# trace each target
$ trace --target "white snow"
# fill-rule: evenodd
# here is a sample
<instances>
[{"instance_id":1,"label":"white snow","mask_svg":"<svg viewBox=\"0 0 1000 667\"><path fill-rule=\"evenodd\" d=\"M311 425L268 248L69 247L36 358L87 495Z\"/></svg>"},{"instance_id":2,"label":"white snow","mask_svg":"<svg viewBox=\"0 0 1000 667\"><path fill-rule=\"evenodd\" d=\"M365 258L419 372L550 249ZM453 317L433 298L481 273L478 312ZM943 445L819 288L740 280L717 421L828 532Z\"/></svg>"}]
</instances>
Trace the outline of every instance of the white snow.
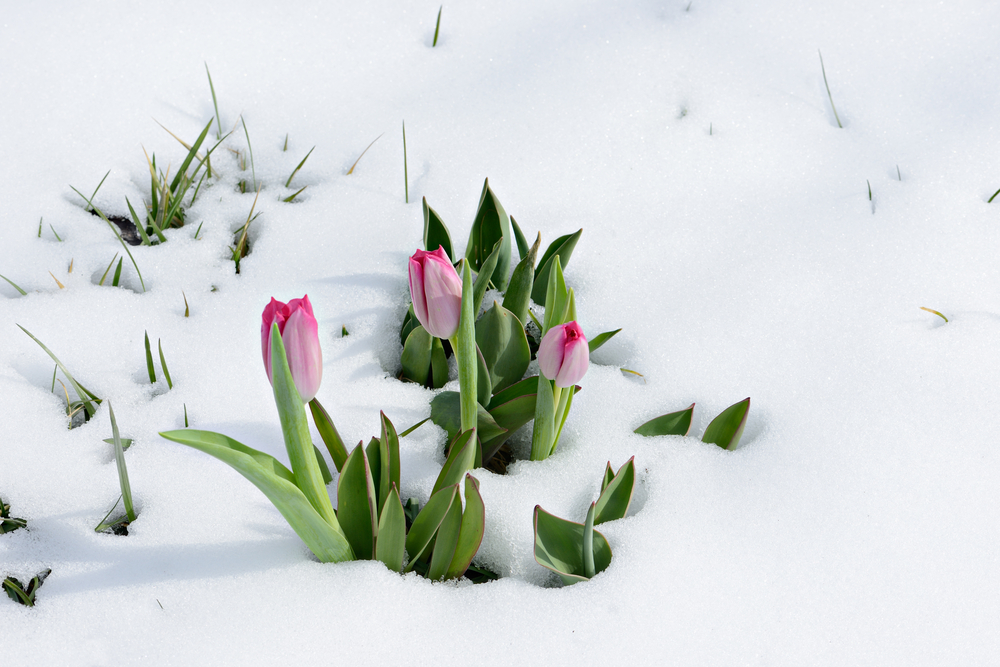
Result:
<instances>
[{"instance_id":1,"label":"white snow","mask_svg":"<svg viewBox=\"0 0 1000 667\"><path fill-rule=\"evenodd\" d=\"M999 5L986 1L835 2L670 0L469 2L443 6L440 43L431 49L437 3L228 2L16 4L0 17L0 272L29 292L25 297L0 280L0 496L29 527L0 537L0 574L25 579L52 568L31 610L0 597L5 653L45 665L450 664L914 665L991 664L997 653L1000 450L997 446L1000 202L986 203L1000 185ZM489 585L439 583L391 573L377 562L320 565L259 491L222 463L156 435L182 426L185 404L193 427L217 430L285 460L280 429L260 357L259 317L267 300L310 296L320 323L325 364L320 398L349 442L372 437L382 409L400 430L429 415L430 391L394 380L407 295L406 258L421 244L421 196L440 213L463 249L485 177L528 236L585 231L566 271L587 334L623 327L623 332L595 354L555 456L544 462L517 461L505 477L479 471L488 524L478 560L504 576ZM240 276L225 253L254 200L235 186L250 177L223 148L212 163L221 173L162 246L130 248L146 280L145 294L126 258L124 290L95 284L120 246L103 221L86 213L70 184L88 194L111 169L95 203L118 215L149 196L144 149L176 170L186 151L153 120L191 142L214 114L203 63L210 66L225 131L244 117L262 190ZM563 589L532 558L532 508L582 521L608 460L616 468L634 454L640 479L631 516L602 527L615 553L610 568L591 581ZM50 392L52 363L15 323L42 339L84 385L113 404L122 435L136 440L125 456L140 515L125 538L92 531L119 495L107 409L81 428L67 430L62 396ZM428 423L403 440L402 495L426 500L441 465L444 432ZM746 433L734 453L699 441L711 417L749 395L752 400ZM644 420L697 403L691 437L642 438L631 431ZM142 332L162 342L175 388L146 378ZM410 204L404 203L401 123L406 120ZM822 81L819 49L843 129L838 128ZM313 145L316 149L288 190L283 181ZM224 145L245 149L242 124ZM367 144L381 134L350 176L344 174ZM306 184L296 204L279 201Z\"/></svg>"}]
</instances>

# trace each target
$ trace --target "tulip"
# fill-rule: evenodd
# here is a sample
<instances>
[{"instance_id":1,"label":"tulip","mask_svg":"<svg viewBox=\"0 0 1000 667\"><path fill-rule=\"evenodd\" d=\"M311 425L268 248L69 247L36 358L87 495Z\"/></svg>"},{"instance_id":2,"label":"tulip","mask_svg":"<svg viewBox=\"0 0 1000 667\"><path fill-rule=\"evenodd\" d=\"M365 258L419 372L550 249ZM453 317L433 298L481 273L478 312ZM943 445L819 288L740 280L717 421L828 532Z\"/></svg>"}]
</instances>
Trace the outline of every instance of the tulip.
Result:
<instances>
[{"instance_id":1,"label":"tulip","mask_svg":"<svg viewBox=\"0 0 1000 667\"><path fill-rule=\"evenodd\" d=\"M293 299L286 304L273 298L262 313L261 342L263 359L268 378L272 381L271 358L271 338L272 324L277 323L285 349L290 370L297 390L303 402L308 402L314 398L320 386L322 377L322 356L318 335L318 325L307 295L300 299Z\"/></svg>"},{"instance_id":2,"label":"tulip","mask_svg":"<svg viewBox=\"0 0 1000 667\"><path fill-rule=\"evenodd\" d=\"M431 252L417 250L409 261L409 285L415 315L423 327L434 337L445 339L451 339L458 331L462 301L462 282L443 247Z\"/></svg>"},{"instance_id":3,"label":"tulip","mask_svg":"<svg viewBox=\"0 0 1000 667\"><path fill-rule=\"evenodd\" d=\"M542 339L537 354L540 370L545 377L554 380L557 387L564 388L574 386L586 373L589 363L589 348L587 340L577 322L572 321L567 323L551 327Z\"/></svg>"}]
</instances>

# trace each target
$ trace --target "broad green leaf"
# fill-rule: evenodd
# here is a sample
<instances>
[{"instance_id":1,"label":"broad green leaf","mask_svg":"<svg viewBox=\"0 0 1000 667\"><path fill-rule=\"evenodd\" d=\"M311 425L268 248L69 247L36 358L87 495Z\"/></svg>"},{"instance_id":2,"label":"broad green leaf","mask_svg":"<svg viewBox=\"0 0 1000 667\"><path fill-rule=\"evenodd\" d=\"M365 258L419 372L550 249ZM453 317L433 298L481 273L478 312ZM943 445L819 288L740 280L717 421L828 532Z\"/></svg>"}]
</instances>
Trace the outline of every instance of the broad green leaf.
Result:
<instances>
[{"instance_id":1,"label":"broad green leaf","mask_svg":"<svg viewBox=\"0 0 1000 667\"><path fill-rule=\"evenodd\" d=\"M592 353L603 345L614 336L622 330L620 327L619 329L612 331L602 333L588 341L589 351Z\"/></svg>"},{"instance_id":2,"label":"broad green leaf","mask_svg":"<svg viewBox=\"0 0 1000 667\"><path fill-rule=\"evenodd\" d=\"M633 431L636 433L645 436L677 435L686 436L689 432L692 421L694 402L687 409L659 416L641 425Z\"/></svg>"},{"instance_id":3,"label":"broad green leaf","mask_svg":"<svg viewBox=\"0 0 1000 667\"><path fill-rule=\"evenodd\" d=\"M477 390L477 409L489 405L492 394L491 388L492 382L490 375L490 371L482 352L476 344L477 370L477 382L476 386Z\"/></svg>"},{"instance_id":4,"label":"broad green leaf","mask_svg":"<svg viewBox=\"0 0 1000 667\"><path fill-rule=\"evenodd\" d=\"M550 455L553 446L555 431L555 405L551 380L540 377L539 381L532 437L532 442L530 460L535 461L544 460Z\"/></svg>"},{"instance_id":5,"label":"broad green leaf","mask_svg":"<svg viewBox=\"0 0 1000 667\"><path fill-rule=\"evenodd\" d=\"M622 518L627 514L633 496L635 485L634 455L618 471L610 481L606 483L596 504L594 524L599 524ZM610 461L607 468L610 473Z\"/></svg>"},{"instance_id":6,"label":"broad green leaf","mask_svg":"<svg viewBox=\"0 0 1000 667\"><path fill-rule=\"evenodd\" d=\"M271 361L273 394L278 411L287 453L296 479L296 484L320 515L331 525L337 525L337 519L332 507L314 451L303 403L295 386L287 360L285 349L277 323L273 323L271 329Z\"/></svg>"},{"instance_id":7,"label":"broad green leaf","mask_svg":"<svg viewBox=\"0 0 1000 667\"><path fill-rule=\"evenodd\" d=\"M450 441L461 431L460 408L460 397L458 392L444 391L436 395L431 401L431 420L447 432ZM478 405L478 415L476 430L479 438L485 441L503 434L506 430L497 424L492 416L482 405Z\"/></svg>"},{"instance_id":8,"label":"broad green leaf","mask_svg":"<svg viewBox=\"0 0 1000 667\"><path fill-rule=\"evenodd\" d=\"M488 277L497 288L502 291L506 289L511 257L510 230L509 217L489 186L488 179L486 179L475 219L471 230L466 252L466 257L472 264L474 270L481 272L484 263L498 241L502 242L500 252L495 268Z\"/></svg>"},{"instance_id":9,"label":"broad green leaf","mask_svg":"<svg viewBox=\"0 0 1000 667\"><path fill-rule=\"evenodd\" d=\"M519 258L523 259L526 255L528 251L528 246L526 238L513 216L510 216L510 221L519 255Z\"/></svg>"},{"instance_id":10,"label":"broad green leaf","mask_svg":"<svg viewBox=\"0 0 1000 667\"><path fill-rule=\"evenodd\" d=\"M58 358L37 338L23 327L16 325L37 343L53 360L73 387L84 407L88 420L96 411L96 407L93 403L101 404L102 400L77 382Z\"/></svg>"},{"instance_id":11,"label":"broad green leaf","mask_svg":"<svg viewBox=\"0 0 1000 667\"><path fill-rule=\"evenodd\" d=\"M466 506L462 517L461 528L453 559L445 576L446 579L456 578L463 575L470 565L480 546L484 535L485 525L485 507L479 489L479 481L468 473L465 478L465 496Z\"/></svg>"},{"instance_id":12,"label":"broad green leaf","mask_svg":"<svg viewBox=\"0 0 1000 667\"><path fill-rule=\"evenodd\" d=\"M341 437L328 413L315 397L309 403L314 422L321 437L339 473L347 458L348 453Z\"/></svg>"},{"instance_id":13,"label":"broad green leaf","mask_svg":"<svg viewBox=\"0 0 1000 667\"><path fill-rule=\"evenodd\" d=\"M491 389L490 394L504 389L521 380L530 362L531 356L523 325L515 315L494 301L493 306L483 314L476 323L476 341L487 369Z\"/></svg>"},{"instance_id":14,"label":"broad green leaf","mask_svg":"<svg viewBox=\"0 0 1000 667\"><path fill-rule=\"evenodd\" d=\"M424 221L423 242L426 251L433 252L439 247L443 247L451 262L457 259L454 254L449 230L435 210L428 205L424 196L422 203Z\"/></svg>"},{"instance_id":15,"label":"broad green leaf","mask_svg":"<svg viewBox=\"0 0 1000 667\"><path fill-rule=\"evenodd\" d=\"M456 484L435 492L421 510L412 524L406 538L406 550L410 559L405 571L410 571L419 559L424 557L456 495L458 494L458 485Z\"/></svg>"},{"instance_id":16,"label":"broad green leaf","mask_svg":"<svg viewBox=\"0 0 1000 667\"><path fill-rule=\"evenodd\" d=\"M331 483L333 479L331 473L319 448L314 443L313 447L324 484L327 485Z\"/></svg>"},{"instance_id":17,"label":"broad green leaf","mask_svg":"<svg viewBox=\"0 0 1000 667\"><path fill-rule=\"evenodd\" d=\"M584 525L559 518L536 506L534 514L534 532L535 536L534 555L536 562L559 575L563 582L567 585L589 580L584 574L583 549ZM610 546L604 536L598 531L592 531L593 548L594 574L604 571L611 562L612 555Z\"/></svg>"},{"instance_id":18,"label":"broad green leaf","mask_svg":"<svg viewBox=\"0 0 1000 667\"><path fill-rule=\"evenodd\" d=\"M400 467L399 438L393 425L383 412L381 412L381 435L379 447L381 462L379 474L378 511L380 517L391 487L399 488L400 482Z\"/></svg>"},{"instance_id":19,"label":"broad green leaf","mask_svg":"<svg viewBox=\"0 0 1000 667\"><path fill-rule=\"evenodd\" d=\"M532 395L537 394L538 376L536 375L524 379L502 390L495 393L492 398L490 405L491 410L496 407L523 396Z\"/></svg>"},{"instance_id":20,"label":"broad green leaf","mask_svg":"<svg viewBox=\"0 0 1000 667\"><path fill-rule=\"evenodd\" d=\"M496 453L504 442L520 428L534 418L536 407L536 395L538 383L538 376L532 376L495 395L489 412L498 426L507 431L482 441L483 457L485 461L489 461Z\"/></svg>"},{"instance_id":21,"label":"broad green leaf","mask_svg":"<svg viewBox=\"0 0 1000 667\"><path fill-rule=\"evenodd\" d=\"M419 326L419 322L415 316L413 309L412 302L408 308L407 312L404 316L400 332L400 344L405 345L408 336L416 326Z\"/></svg>"},{"instance_id":22,"label":"broad green leaf","mask_svg":"<svg viewBox=\"0 0 1000 667\"><path fill-rule=\"evenodd\" d=\"M429 334L422 326L418 325L411 330L406 340L400 360L402 365L403 377L416 383L427 386L431 371L432 354L434 337Z\"/></svg>"},{"instance_id":23,"label":"broad green leaf","mask_svg":"<svg viewBox=\"0 0 1000 667\"><path fill-rule=\"evenodd\" d=\"M493 248L491 253L484 262L477 275L473 287L473 312L478 314L485 294L491 281L492 273L498 260L502 242L498 241Z\"/></svg>"},{"instance_id":24,"label":"broad green leaf","mask_svg":"<svg viewBox=\"0 0 1000 667\"><path fill-rule=\"evenodd\" d=\"M368 560L373 558L377 534L378 518L374 483L365 453L359 444L350 454L341 472L337 487L338 505L338 519L357 559Z\"/></svg>"},{"instance_id":25,"label":"broad green leaf","mask_svg":"<svg viewBox=\"0 0 1000 667\"><path fill-rule=\"evenodd\" d=\"M205 431L185 429L159 433L162 437L200 450L228 464L262 491L321 562L340 562L354 559L354 554L338 523L330 524L320 515L295 483L295 477L291 471L274 458L262 452L255 450L221 434Z\"/></svg>"},{"instance_id":26,"label":"broad green leaf","mask_svg":"<svg viewBox=\"0 0 1000 667\"><path fill-rule=\"evenodd\" d=\"M380 438L372 437L365 448L365 452L369 467L372 479L376 489L376 496L372 496L377 498L378 484L381 478L382 460L380 442ZM359 445L363 444L359 442Z\"/></svg>"},{"instance_id":27,"label":"broad green leaf","mask_svg":"<svg viewBox=\"0 0 1000 667\"><path fill-rule=\"evenodd\" d=\"M711 422L707 428L703 437L703 442L716 444L724 449L733 450L737 447L744 429L750 404L749 397L726 409Z\"/></svg>"},{"instance_id":28,"label":"broad green leaf","mask_svg":"<svg viewBox=\"0 0 1000 667\"><path fill-rule=\"evenodd\" d=\"M503 306L514 314L522 323L526 323L534 279L535 262L541 238L540 233L534 244L528 252L522 255L523 259L519 262L515 268L503 300Z\"/></svg>"},{"instance_id":29,"label":"broad green leaf","mask_svg":"<svg viewBox=\"0 0 1000 667\"><path fill-rule=\"evenodd\" d=\"M391 570L399 573L402 569L405 550L406 531L405 526L405 515L395 483L390 490L380 515L376 545L376 559L384 563Z\"/></svg>"},{"instance_id":30,"label":"broad green leaf","mask_svg":"<svg viewBox=\"0 0 1000 667\"><path fill-rule=\"evenodd\" d=\"M531 297L538 305L548 306L547 297L547 290L549 279L549 275L554 265L554 257L560 257L560 263L563 268L568 264L573 251L582 234L582 228L575 233L559 237L549 246L539 261Z\"/></svg>"},{"instance_id":31,"label":"broad green leaf","mask_svg":"<svg viewBox=\"0 0 1000 667\"><path fill-rule=\"evenodd\" d=\"M454 557L460 535L462 523L462 508L460 495L456 492L453 496L451 505L441 523L436 536L426 577L436 581L444 578Z\"/></svg>"},{"instance_id":32,"label":"broad green leaf","mask_svg":"<svg viewBox=\"0 0 1000 667\"><path fill-rule=\"evenodd\" d=\"M567 290L561 266L560 256L553 257L553 264L548 283L545 300L547 305L545 309L544 318L543 336L551 327L570 321L568 315L571 310L571 300L572 290Z\"/></svg>"},{"instance_id":33,"label":"broad green leaf","mask_svg":"<svg viewBox=\"0 0 1000 667\"><path fill-rule=\"evenodd\" d=\"M460 482L467 471L472 469L475 462L475 455L477 447L475 436L475 431L471 430L459 434L450 444L447 458L433 488L434 492Z\"/></svg>"}]
</instances>

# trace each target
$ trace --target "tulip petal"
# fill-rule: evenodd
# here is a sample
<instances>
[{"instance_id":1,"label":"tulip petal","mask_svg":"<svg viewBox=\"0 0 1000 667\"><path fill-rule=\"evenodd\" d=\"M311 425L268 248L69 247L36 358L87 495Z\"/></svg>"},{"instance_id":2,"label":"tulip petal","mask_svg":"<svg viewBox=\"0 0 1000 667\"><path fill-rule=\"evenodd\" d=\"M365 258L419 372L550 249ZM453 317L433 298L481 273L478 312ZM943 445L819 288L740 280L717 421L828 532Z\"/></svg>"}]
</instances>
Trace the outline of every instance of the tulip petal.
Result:
<instances>
[{"instance_id":1,"label":"tulip petal","mask_svg":"<svg viewBox=\"0 0 1000 667\"><path fill-rule=\"evenodd\" d=\"M542 375L550 379L556 378L563 363L565 334L561 326L551 327L542 340L536 355Z\"/></svg>"},{"instance_id":2,"label":"tulip petal","mask_svg":"<svg viewBox=\"0 0 1000 667\"><path fill-rule=\"evenodd\" d=\"M318 337L318 322L301 302L285 322L285 328L282 334L282 340L285 345L289 366L297 389L304 403L314 398L320 386L322 377L322 354Z\"/></svg>"},{"instance_id":3,"label":"tulip petal","mask_svg":"<svg viewBox=\"0 0 1000 667\"><path fill-rule=\"evenodd\" d=\"M408 266L409 270L409 282L411 298L414 314L420 323L425 323L427 320L427 308L424 285L424 269L419 257L420 250L414 256L410 258Z\"/></svg>"},{"instance_id":4,"label":"tulip petal","mask_svg":"<svg viewBox=\"0 0 1000 667\"><path fill-rule=\"evenodd\" d=\"M570 387L576 384L585 374L589 366L589 347L585 338L581 336L568 342L564 355L562 365L555 379L556 385L560 387Z\"/></svg>"}]
</instances>

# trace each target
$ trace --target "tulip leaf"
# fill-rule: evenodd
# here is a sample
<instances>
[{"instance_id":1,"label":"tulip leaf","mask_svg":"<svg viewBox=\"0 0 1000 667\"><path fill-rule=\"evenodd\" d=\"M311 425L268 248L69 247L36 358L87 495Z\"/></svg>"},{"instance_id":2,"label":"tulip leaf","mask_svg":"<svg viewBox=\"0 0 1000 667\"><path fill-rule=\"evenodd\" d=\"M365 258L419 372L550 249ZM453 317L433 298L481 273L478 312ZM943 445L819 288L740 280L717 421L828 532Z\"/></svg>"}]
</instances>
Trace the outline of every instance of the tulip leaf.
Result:
<instances>
[{"instance_id":1,"label":"tulip leaf","mask_svg":"<svg viewBox=\"0 0 1000 667\"><path fill-rule=\"evenodd\" d=\"M587 514L584 526L582 555L584 575L587 579L593 578L596 573L595 569L594 548L594 531L595 509L596 503L592 503Z\"/></svg>"},{"instance_id":2,"label":"tulip leaf","mask_svg":"<svg viewBox=\"0 0 1000 667\"><path fill-rule=\"evenodd\" d=\"M398 494L397 487L393 484L386 499L379 519L375 555L376 559L384 563L391 570L399 573L402 569L405 550L406 531L405 520L405 514Z\"/></svg>"},{"instance_id":3,"label":"tulip leaf","mask_svg":"<svg viewBox=\"0 0 1000 667\"><path fill-rule=\"evenodd\" d=\"M544 460L551 454L555 431L555 405L552 385L552 381L540 376L538 384L530 460L535 461Z\"/></svg>"},{"instance_id":4,"label":"tulip leaf","mask_svg":"<svg viewBox=\"0 0 1000 667\"><path fill-rule=\"evenodd\" d=\"M555 257L560 257L561 266L565 267L569 262L571 256L582 234L582 228L575 233L559 237L549 245L539 261L531 297L538 305L548 306L547 297L547 290L550 272L555 264Z\"/></svg>"},{"instance_id":5,"label":"tulip leaf","mask_svg":"<svg viewBox=\"0 0 1000 667\"><path fill-rule=\"evenodd\" d=\"M693 403L687 409L659 416L639 426L634 432L647 437L651 436L674 435L686 436L690 429L695 404Z\"/></svg>"},{"instance_id":6,"label":"tulip leaf","mask_svg":"<svg viewBox=\"0 0 1000 667\"><path fill-rule=\"evenodd\" d=\"M375 489L367 458L360 444L351 453L345 463L338 482L337 492L338 502L338 518L342 528L357 558L364 560L373 559L378 524Z\"/></svg>"},{"instance_id":7,"label":"tulip leaf","mask_svg":"<svg viewBox=\"0 0 1000 667\"><path fill-rule=\"evenodd\" d=\"M329 415L325 409L315 397L309 403L314 422L321 437L339 473L343 466L348 454L343 441ZM330 480L326 480L325 474L324 479L328 485Z\"/></svg>"},{"instance_id":8,"label":"tulip leaf","mask_svg":"<svg viewBox=\"0 0 1000 667\"><path fill-rule=\"evenodd\" d=\"M495 393L492 398L490 405L491 410L496 407L523 396L536 394L538 385L538 376L536 375L524 379L502 390Z\"/></svg>"},{"instance_id":9,"label":"tulip leaf","mask_svg":"<svg viewBox=\"0 0 1000 667\"><path fill-rule=\"evenodd\" d=\"M460 408L460 397L458 392L445 391L436 395L431 401L431 420L446 431L450 441L461 431ZM479 404L476 430L479 438L485 441L505 433L505 429L499 426L492 416L483 406Z\"/></svg>"},{"instance_id":10,"label":"tulip leaf","mask_svg":"<svg viewBox=\"0 0 1000 667\"><path fill-rule=\"evenodd\" d=\"M486 179L475 219L471 230L466 252L466 257L472 264L474 270L480 273L489 254L497 243L502 242L495 268L487 277L501 292L506 289L511 256L510 231L509 217L489 186L488 179Z\"/></svg>"},{"instance_id":11,"label":"tulip leaf","mask_svg":"<svg viewBox=\"0 0 1000 667\"><path fill-rule=\"evenodd\" d=\"M621 328L616 330L602 333L596 336L588 341L589 351L591 354L622 330Z\"/></svg>"},{"instance_id":12,"label":"tulip leaf","mask_svg":"<svg viewBox=\"0 0 1000 667\"><path fill-rule=\"evenodd\" d=\"M400 359L404 378L425 386L433 386L428 384L428 380L431 376L433 345L435 338L428 333L419 323L411 331L406 339Z\"/></svg>"},{"instance_id":13,"label":"tulip leaf","mask_svg":"<svg viewBox=\"0 0 1000 667\"><path fill-rule=\"evenodd\" d=\"M703 437L703 442L716 444L724 449L733 450L737 447L744 429L750 405L750 397L731 406L718 415L708 426Z\"/></svg>"},{"instance_id":14,"label":"tulip leaf","mask_svg":"<svg viewBox=\"0 0 1000 667\"><path fill-rule=\"evenodd\" d=\"M494 395L489 412L498 426L507 431L482 441L483 455L484 461L490 460L506 440L535 416L538 376L533 376L513 385L504 391Z\"/></svg>"},{"instance_id":15,"label":"tulip leaf","mask_svg":"<svg viewBox=\"0 0 1000 667\"><path fill-rule=\"evenodd\" d=\"M424 557L454 499L458 494L458 485L454 484L433 493L427 503L421 510L414 520L406 537L406 551L411 557L405 571L410 571L416 563Z\"/></svg>"},{"instance_id":16,"label":"tulip leaf","mask_svg":"<svg viewBox=\"0 0 1000 667\"><path fill-rule=\"evenodd\" d=\"M186 445L215 457L232 467L262 491L321 562L340 562L354 559L354 554L338 523L330 524L315 509L295 483L295 477L291 471L274 458L218 433L188 429L160 432L161 437Z\"/></svg>"},{"instance_id":17,"label":"tulip leaf","mask_svg":"<svg viewBox=\"0 0 1000 667\"><path fill-rule=\"evenodd\" d=\"M492 394L491 388L492 382L489 367L482 352L476 344L477 370L477 384L476 382L478 408L482 408L489 405Z\"/></svg>"},{"instance_id":18,"label":"tulip leaf","mask_svg":"<svg viewBox=\"0 0 1000 667\"><path fill-rule=\"evenodd\" d=\"M419 322L415 316L412 303L408 307L407 313L404 316L400 332L400 344L405 345L407 338L414 328L419 325Z\"/></svg>"},{"instance_id":19,"label":"tulip leaf","mask_svg":"<svg viewBox=\"0 0 1000 667\"><path fill-rule=\"evenodd\" d=\"M595 525L622 518L627 514L634 493L635 483L635 469L634 456L623 465L609 482L605 476L606 483L596 504L595 516L594 521ZM607 469L610 471L610 461Z\"/></svg>"},{"instance_id":20,"label":"tulip leaf","mask_svg":"<svg viewBox=\"0 0 1000 667\"><path fill-rule=\"evenodd\" d=\"M452 498L452 502L441 523L436 536L426 577L432 580L439 580L445 578L455 554L459 539L462 525L462 507L460 494L455 493Z\"/></svg>"},{"instance_id":21,"label":"tulip leaf","mask_svg":"<svg viewBox=\"0 0 1000 667\"><path fill-rule=\"evenodd\" d=\"M534 280L535 262L541 238L540 233L534 244L526 254L522 254L523 259L516 266L510 280L502 305L516 316L521 323L526 324L532 288Z\"/></svg>"},{"instance_id":22,"label":"tulip leaf","mask_svg":"<svg viewBox=\"0 0 1000 667\"><path fill-rule=\"evenodd\" d=\"M470 264L470 260L463 260L461 264L462 288L461 313L458 330L451 341L456 357L460 388L460 413L462 431L476 428L478 405L489 402L489 383L485 382L486 402L480 398L484 383L477 379L483 375L482 370L484 363L475 343L475 324L476 310L473 305L473 291Z\"/></svg>"},{"instance_id":23,"label":"tulip leaf","mask_svg":"<svg viewBox=\"0 0 1000 667\"><path fill-rule=\"evenodd\" d=\"M477 444L474 431L470 430L460 434L451 442L446 460L433 488L434 492L460 482L466 472L473 468L474 461Z\"/></svg>"},{"instance_id":24,"label":"tulip leaf","mask_svg":"<svg viewBox=\"0 0 1000 667\"><path fill-rule=\"evenodd\" d=\"M521 380L530 362L530 352L523 325L515 315L494 301L493 306L482 315L476 324L476 340L488 371L491 393L500 391Z\"/></svg>"},{"instance_id":25,"label":"tulip leaf","mask_svg":"<svg viewBox=\"0 0 1000 667\"><path fill-rule=\"evenodd\" d=\"M372 437L369 442L364 451L367 459L372 480L376 490L376 495L373 497L377 497L379 480L381 479L382 462L382 458L380 450L380 438Z\"/></svg>"},{"instance_id":26,"label":"tulip leaf","mask_svg":"<svg viewBox=\"0 0 1000 667\"><path fill-rule=\"evenodd\" d=\"M431 383L431 388L438 388L442 387L448 382L449 372L448 363L442 340L435 337L432 342L431 357L431 370L429 376Z\"/></svg>"},{"instance_id":27,"label":"tulip leaf","mask_svg":"<svg viewBox=\"0 0 1000 667\"><path fill-rule=\"evenodd\" d=\"M485 529L485 506L480 493L478 480L469 473L465 478L465 499L466 505L462 518L461 527L453 559L444 578L450 579L462 576L469 567L481 544Z\"/></svg>"},{"instance_id":28,"label":"tulip leaf","mask_svg":"<svg viewBox=\"0 0 1000 667\"><path fill-rule=\"evenodd\" d=\"M473 285L473 301L472 301L474 313L478 314L485 294L491 281L494 269L498 260L502 242L498 241L494 246L492 251L484 262L477 275Z\"/></svg>"},{"instance_id":29,"label":"tulip leaf","mask_svg":"<svg viewBox=\"0 0 1000 667\"><path fill-rule=\"evenodd\" d=\"M615 473L611 466L610 461L606 465L605 471L602 479L601 490L602 494L607 487L610 482L614 479Z\"/></svg>"},{"instance_id":30,"label":"tulip leaf","mask_svg":"<svg viewBox=\"0 0 1000 667\"><path fill-rule=\"evenodd\" d=\"M525 236L513 216L510 216L510 221L513 233L518 250L519 256L522 260L528 254L528 245Z\"/></svg>"},{"instance_id":31,"label":"tulip leaf","mask_svg":"<svg viewBox=\"0 0 1000 667\"><path fill-rule=\"evenodd\" d=\"M379 450L381 461L378 492L378 512L380 517L391 487L399 488L400 482L400 469L399 438L391 421L381 412L381 437L379 443Z\"/></svg>"},{"instance_id":32,"label":"tulip leaf","mask_svg":"<svg viewBox=\"0 0 1000 667\"><path fill-rule=\"evenodd\" d=\"M303 403L297 390L288 364L285 349L277 322L271 324L271 362L273 394L278 411L286 448L297 485L323 518L332 525L337 525L337 518L333 510L314 451Z\"/></svg>"},{"instance_id":33,"label":"tulip leaf","mask_svg":"<svg viewBox=\"0 0 1000 667\"><path fill-rule=\"evenodd\" d=\"M553 265L549 277L545 300L547 304L544 315L544 326L542 332L543 337L551 327L570 321L572 317L566 316L576 309L571 303L573 301L572 290L567 290L562 270L560 257L558 255L553 258Z\"/></svg>"},{"instance_id":34,"label":"tulip leaf","mask_svg":"<svg viewBox=\"0 0 1000 667\"><path fill-rule=\"evenodd\" d=\"M583 524L568 521L555 516L536 505L534 515L534 556L537 563L559 575L565 585L569 585L590 579L585 574L583 553L585 528ZM594 574L604 571L610 564L612 556L611 548L606 539L600 532L592 529L592 560Z\"/></svg>"},{"instance_id":35,"label":"tulip leaf","mask_svg":"<svg viewBox=\"0 0 1000 667\"><path fill-rule=\"evenodd\" d=\"M442 247L449 258L454 261L455 257L452 247L451 237L447 227L435 210L428 205L424 197L422 203L424 222L423 240L426 252L432 252Z\"/></svg>"},{"instance_id":36,"label":"tulip leaf","mask_svg":"<svg viewBox=\"0 0 1000 667\"><path fill-rule=\"evenodd\" d=\"M324 484L327 485L331 483L333 479L330 470L323 457L321 450L314 444L313 446Z\"/></svg>"}]
</instances>

